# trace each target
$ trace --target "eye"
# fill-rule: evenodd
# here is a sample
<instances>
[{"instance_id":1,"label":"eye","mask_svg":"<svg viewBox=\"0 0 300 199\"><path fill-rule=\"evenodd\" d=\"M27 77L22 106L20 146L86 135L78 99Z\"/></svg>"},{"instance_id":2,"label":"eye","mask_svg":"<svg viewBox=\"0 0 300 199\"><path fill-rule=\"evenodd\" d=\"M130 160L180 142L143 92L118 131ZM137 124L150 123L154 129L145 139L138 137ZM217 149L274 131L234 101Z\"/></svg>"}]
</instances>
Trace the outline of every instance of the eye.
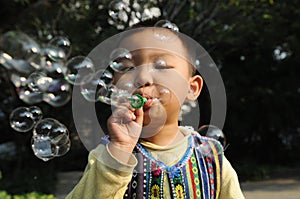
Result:
<instances>
[{"instance_id":1,"label":"eye","mask_svg":"<svg viewBox=\"0 0 300 199\"><path fill-rule=\"evenodd\" d=\"M172 67L160 65L155 65L154 68L160 70L166 69L170 69Z\"/></svg>"},{"instance_id":2,"label":"eye","mask_svg":"<svg viewBox=\"0 0 300 199\"><path fill-rule=\"evenodd\" d=\"M168 66L166 60L163 58L160 57L156 59L154 63L154 68L160 70L165 69L169 69L173 67Z\"/></svg>"}]
</instances>

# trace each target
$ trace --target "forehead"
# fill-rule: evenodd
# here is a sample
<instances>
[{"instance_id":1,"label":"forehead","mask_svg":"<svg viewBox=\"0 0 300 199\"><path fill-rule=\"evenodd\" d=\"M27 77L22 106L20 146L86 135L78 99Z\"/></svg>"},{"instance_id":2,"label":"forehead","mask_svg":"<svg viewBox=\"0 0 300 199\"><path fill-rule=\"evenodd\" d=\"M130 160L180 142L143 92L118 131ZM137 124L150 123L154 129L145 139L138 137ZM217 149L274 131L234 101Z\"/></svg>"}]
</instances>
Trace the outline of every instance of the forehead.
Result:
<instances>
[{"instance_id":1,"label":"forehead","mask_svg":"<svg viewBox=\"0 0 300 199\"><path fill-rule=\"evenodd\" d=\"M124 48L130 51L135 51L145 49L154 49L157 51L155 52L160 52L166 54L171 54L176 55L188 60L187 56L188 56L187 50L184 44L180 38L173 32L165 28L154 28L150 27L152 28L147 28L139 29L130 34L123 37L119 45L122 48ZM160 34L165 34L163 35L169 39L159 39L161 38L156 36L156 31L160 31Z\"/></svg>"}]
</instances>

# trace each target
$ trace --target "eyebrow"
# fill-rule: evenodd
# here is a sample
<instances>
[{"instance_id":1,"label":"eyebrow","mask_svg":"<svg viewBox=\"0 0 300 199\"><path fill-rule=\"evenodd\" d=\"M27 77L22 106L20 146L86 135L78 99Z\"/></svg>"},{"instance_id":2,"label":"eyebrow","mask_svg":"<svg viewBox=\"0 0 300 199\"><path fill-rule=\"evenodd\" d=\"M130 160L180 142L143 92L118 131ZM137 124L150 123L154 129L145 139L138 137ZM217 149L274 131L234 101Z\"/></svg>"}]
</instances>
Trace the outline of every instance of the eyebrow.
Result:
<instances>
[{"instance_id":1,"label":"eyebrow","mask_svg":"<svg viewBox=\"0 0 300 199\"><path fill-rule=\"evenodd\" d=\"M176 57L181 58L180 56L176 55L173 54L173 53L162 51L164 52L152 52L148 54L149 58L151 59L161 57L172 57L170 58L174 57L172 58ZM133 51L132 54L135 59L137 57L139 53L136 52L138 51ZM142 49L141 49L139 50L144 50ZM147 50L146 48L145 50Z\"/></svg>"}]
</instances>

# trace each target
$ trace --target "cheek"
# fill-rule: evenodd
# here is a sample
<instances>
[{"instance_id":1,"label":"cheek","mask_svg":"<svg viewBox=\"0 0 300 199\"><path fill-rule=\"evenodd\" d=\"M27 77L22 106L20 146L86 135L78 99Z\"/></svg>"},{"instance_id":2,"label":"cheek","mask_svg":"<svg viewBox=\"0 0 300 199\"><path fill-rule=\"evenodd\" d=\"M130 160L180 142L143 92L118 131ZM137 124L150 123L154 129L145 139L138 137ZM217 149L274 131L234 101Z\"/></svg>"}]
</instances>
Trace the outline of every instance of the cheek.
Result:
<instances>
[{"instance_id":1,"label":"cheek","mask_svg":"<svg viewBox=\"0 0 300 199\"><path fill-rule=\"evenodd\" d=\"M155 82L156 84L166 88L169 89L172 94L172 101L177 100L178 104L181 105L184 101L187 95L189 87L189 84L186 78L179 74L177 71L173 70L168 70L168 72L166 73L157 73L154 77Z\"/></svg>"}]
</instances>

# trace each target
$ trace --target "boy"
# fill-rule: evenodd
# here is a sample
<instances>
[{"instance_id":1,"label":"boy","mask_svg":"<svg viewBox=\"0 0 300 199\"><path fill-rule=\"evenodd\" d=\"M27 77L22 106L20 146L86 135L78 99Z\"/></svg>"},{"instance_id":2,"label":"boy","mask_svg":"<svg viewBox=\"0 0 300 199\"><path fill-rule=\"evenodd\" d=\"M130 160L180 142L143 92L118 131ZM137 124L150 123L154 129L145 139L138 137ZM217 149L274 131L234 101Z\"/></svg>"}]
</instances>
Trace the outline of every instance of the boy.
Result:
<instances>
[{"instance_id":1,"label":"boy","mask_svg":"<svg viewBox=\"0 0 300 199\"><path fill-rule=\"evenodd\" d=\"M115 107L107 122L109 139L103 144L98 145L89 155L89 162L82 178L67 198L152 198L207 198L240 199L244 198L239 186L237 175L223 154L222 147L217 141L199 136L191 127L182 127L178 125L178 117L180 113L180 108L184 100L196 100L201 91L203 83L201 76L195 74L195 69L189 61L189 50L183 40L170 30L163 28L144 28L134 31L121 40L120 47L128 49L132 57L124 66L126 72L114 72L114 83L118 88L130 90L131 94L140 94L147 100L142 108L134 109L127 103ZM164 34L163 40L156 37L162 33Z\"/></svg>"}]
</instances>

